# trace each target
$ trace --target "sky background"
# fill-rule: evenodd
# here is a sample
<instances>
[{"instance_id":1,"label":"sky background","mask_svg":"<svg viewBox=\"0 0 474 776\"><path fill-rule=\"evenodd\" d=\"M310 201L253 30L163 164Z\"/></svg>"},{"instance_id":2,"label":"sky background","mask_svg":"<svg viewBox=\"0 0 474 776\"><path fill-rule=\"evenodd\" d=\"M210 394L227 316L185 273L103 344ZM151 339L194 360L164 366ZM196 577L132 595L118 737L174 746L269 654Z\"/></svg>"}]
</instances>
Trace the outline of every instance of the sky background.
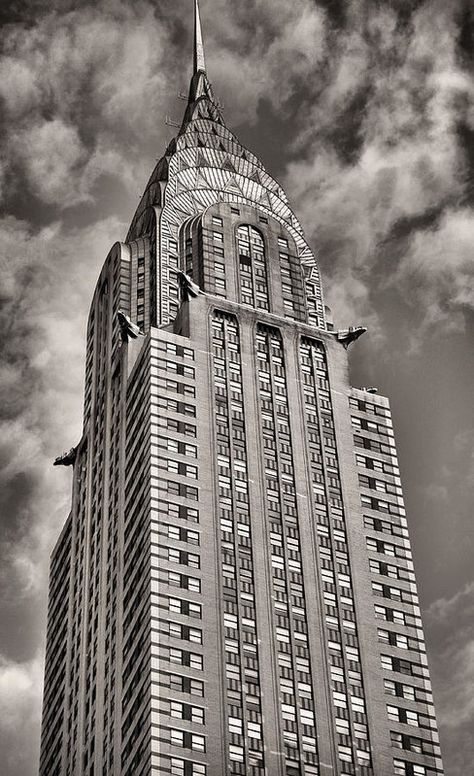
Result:
<instances>
[{"instance_id":1,"label":"sky background","mask_svg":"<svg viewBox=\"0 0 474 776\"><path fill-rule=\"evenodd\" d=\"M474 526L472 510L474 483L474 368L472 352L474 329L474 156L473 7L469 0L386 0L379 2L356 0L200 0L209 75L223 104L226 122L284 186L320 262L326 295L339 325L366 324L370 331L352 350L353 385L374 385L391 399L447 776L469 776L474 773ZM181 119L185 104L177 96L188 88L191 59L192 0L106 0L93 3L68 0L3 0L1 7L0 93L1 110L0 331L3 355L0 371L0 746L3 776L34 776L37 766L45 627L48 556L69 510L71 470L51 468L53 458L79 441L81 425L86 316L99 270L112 243L123 238L152 168L174 132L164 118Z\"/></svg>"}]
</instances>

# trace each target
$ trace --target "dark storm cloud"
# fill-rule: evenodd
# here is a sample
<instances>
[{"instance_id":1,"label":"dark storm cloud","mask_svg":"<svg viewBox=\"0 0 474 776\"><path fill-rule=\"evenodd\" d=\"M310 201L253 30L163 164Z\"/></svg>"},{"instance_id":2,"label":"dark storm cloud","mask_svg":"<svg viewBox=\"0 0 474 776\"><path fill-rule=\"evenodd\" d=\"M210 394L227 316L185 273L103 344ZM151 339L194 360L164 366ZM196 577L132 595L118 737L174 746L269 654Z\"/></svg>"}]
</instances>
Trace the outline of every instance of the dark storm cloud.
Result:
<instances>
[{"instance_id":1,"label":"dark storm cloud","mask_svg":"<svg viewBox=\"0 0 474 776\"><path fill-rule=\"evenodd\" d=\"M473 723L474 637L472 630L474 532L472 528L473 460L472 384L474 380L469 338L474 333L473 260L472 136L474 132L474 90L472 79L472 10L468 2L413 1L307 0L201 0L209 72L218 96L225 96L224 111L228 125L280 175L321 261L327 295L340 323L368 322L371 336L360 344L353 366L354 384L375 384L392 399L422 600L428 611L427 627L448 776L466 776L473 762L468 732ZM69 508L70 471L51 469L52 458L78 441L81 420L85 319L98 270L113 242L122 238L149 173L172 133L164 117L180 118L183 107L176 94L188 87L191 25L191 0L81 2L72 0L2 3L3 38L0 56L0 95L2 105L0 181L5 215L0 221L2 292L0 334L3 352L0 403L0 483L3 493L0 547L0 616L5 626L0 641L0 744L6 776L29 776L35 772L41 685L47 557Z\"/></svg>"}]
</instances>

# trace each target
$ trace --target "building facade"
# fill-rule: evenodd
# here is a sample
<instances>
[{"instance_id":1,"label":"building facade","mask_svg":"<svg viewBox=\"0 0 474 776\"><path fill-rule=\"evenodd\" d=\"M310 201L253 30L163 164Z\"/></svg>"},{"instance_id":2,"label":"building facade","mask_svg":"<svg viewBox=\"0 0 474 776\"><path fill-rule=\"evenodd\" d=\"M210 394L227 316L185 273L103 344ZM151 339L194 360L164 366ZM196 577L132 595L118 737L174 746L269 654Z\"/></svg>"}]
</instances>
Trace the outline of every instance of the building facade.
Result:
<instances>
[{"instance_id":1,"label":"building facade","mask_svg":"<svg viewBox=\"0 0 474 776\"><path fill-rule=\"evenodd\" d=\"M326 314L316 261L281 187L226 126L206 73L198 10L196 4L194 66L188 103L181 129L154 170L124 241L113 246L98 280L88 322L83 436L77 447L56 462L73 465L72 508L51 559L40 776L434 776L443 773L421 620L388 400L377 394L349 386L346 351L364 329L336 330Z\"/></svg>"}]
</instances>

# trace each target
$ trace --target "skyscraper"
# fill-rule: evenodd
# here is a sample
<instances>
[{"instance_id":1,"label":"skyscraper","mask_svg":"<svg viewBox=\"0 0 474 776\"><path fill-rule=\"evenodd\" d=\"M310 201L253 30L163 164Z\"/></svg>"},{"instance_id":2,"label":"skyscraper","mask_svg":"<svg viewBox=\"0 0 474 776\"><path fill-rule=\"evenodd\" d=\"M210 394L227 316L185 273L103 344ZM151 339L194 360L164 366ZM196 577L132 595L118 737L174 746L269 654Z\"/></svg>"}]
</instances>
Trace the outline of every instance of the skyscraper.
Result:
<instances>
[{"instance_id":1,"label":"skyscraper","mask_svg":"<svg viewBox=\"0 0 474 776\"><path fill-rule=\"evenodd\" d=\"M348 382L347 349L365 330L361 327L336 330L325 309L317 263L282 188L227 128L206 73L198 9L196 3L193 72L183 124L152 174L124 242L112 246L96 286L88 322L83 436L78 445L55 462L73 466L72 508L51 559L50 590L40 776L354 776L439 776L443 774L421 621L388 401L371 390L353 389Z\"/></svg>"}]
</instances>

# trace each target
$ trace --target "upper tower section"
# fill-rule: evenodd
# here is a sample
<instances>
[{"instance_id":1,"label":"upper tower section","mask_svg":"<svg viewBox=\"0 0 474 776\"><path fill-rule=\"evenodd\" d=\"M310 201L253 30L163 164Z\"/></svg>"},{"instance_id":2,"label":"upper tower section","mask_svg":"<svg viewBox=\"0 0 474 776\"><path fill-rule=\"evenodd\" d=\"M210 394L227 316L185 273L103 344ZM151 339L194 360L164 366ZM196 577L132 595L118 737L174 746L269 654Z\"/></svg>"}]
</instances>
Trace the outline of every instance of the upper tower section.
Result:
<instances>
[{"instance_id":1,"label":"upper tower section","mask_svg":"<svg viewBox=\"0 0 474 776\"><path fill-rule=\"evenodd\" d=\"M240 207L248 213L252 210L256 221L260 218L273 224L272 235L280 229L282 242L293 246L290 264L294 267L294 257L301 279L295 284L303 291L296 305L301 312L296 317L320 328L326 328L320 279L316 261L284 191L255 155L245 148L227 127L207 74L198 1L194 0L194 29L193 70L185 114L177 136L171 140L165 153L154 169L133 219L127 237L127 244L146 238L150 243L152 270L149 275L156 279L156 288L149 294L157 303L150 322L163 326L176 317L179 304L179 290L178 273L188 271L205 292L213 293L213 289L204 281L203 267L198 255L189 263L189 240L198 241L203 219L208 210L224 203L228 205L221 214ZM235 265L238 261L240 220L232 217L231 225L235 233L229 238L233 247ZM275 266L280 256L266 246L267 275L275 274Z\"/></svg>"}]
</instances>

